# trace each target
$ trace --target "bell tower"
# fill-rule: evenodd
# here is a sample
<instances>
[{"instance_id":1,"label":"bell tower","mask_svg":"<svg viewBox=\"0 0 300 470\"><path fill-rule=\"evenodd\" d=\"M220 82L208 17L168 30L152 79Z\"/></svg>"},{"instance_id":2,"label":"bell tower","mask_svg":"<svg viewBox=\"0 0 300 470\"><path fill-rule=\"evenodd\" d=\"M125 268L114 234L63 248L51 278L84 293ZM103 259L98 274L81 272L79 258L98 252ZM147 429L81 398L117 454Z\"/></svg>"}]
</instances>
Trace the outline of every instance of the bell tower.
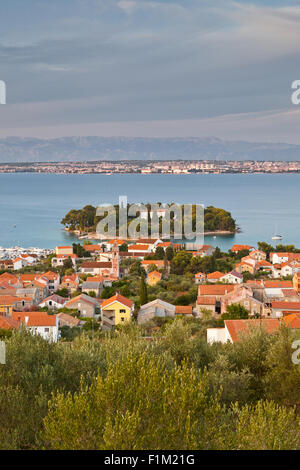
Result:
<instances>
[{"instance_id":1,"label":"bell tower","mask_svg":"<svg viewBox=\"0 0 300 470\"><path fill-rule=\"evenodd\" d=\"M112 274L118 278L119 278L119 248L117 242L115 242L112 249Z\"/></svg>"}]
</instances>

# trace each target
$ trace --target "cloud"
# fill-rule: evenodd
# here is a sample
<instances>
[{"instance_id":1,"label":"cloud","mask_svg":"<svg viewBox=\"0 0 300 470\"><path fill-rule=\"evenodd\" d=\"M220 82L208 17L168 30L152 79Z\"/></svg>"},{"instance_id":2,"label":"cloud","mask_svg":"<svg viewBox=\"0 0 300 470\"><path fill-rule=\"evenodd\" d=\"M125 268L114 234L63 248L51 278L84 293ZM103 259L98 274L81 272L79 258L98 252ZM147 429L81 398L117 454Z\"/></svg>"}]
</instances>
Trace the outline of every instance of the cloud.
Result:
<instances>
[{"instance_id":1,"label":"cloud","mask_svg":"<svg viewBox=\"0 0 300 470\"><path fill-rule=\"evenodd\" d=\"M32 14L27 27L31 34L21 36L23 25L13 34L11 26L0 47L1 77L7 84L7 99L10 107L0 110L0 128L21 133L23 128L44 132L46 125L59 133L70 128L94 129L94 123L141 122L141 126L136 125L136 133L146 128L144 122L170 123L169 127L161 126L166 131L188 132L188 125L195 132L200 132L197 126L213 135L213 122L215 122L215 136L226 131L231 135L243 132L259 136L261 131L254 123L261 122L268 126L267 121L254 120L251 113L262 113L267 117L277 109L290 109L290 84L299 77L300 6L278 6L278 2L248 2L225 0L159 0L73 0L56 0L34 10L30 0ZM292 138L286 123L284 128L287 138ZM281 119L286 122L290 119L280 112ZM156 132L160 124L148 128ZM9 18L5 17L5 24L10 25ZM182 123L182 131L175 123ZM273 123L279 122L274 114ZM224 122L219 116L227 116Z\"/></svg>"}]
</instances>

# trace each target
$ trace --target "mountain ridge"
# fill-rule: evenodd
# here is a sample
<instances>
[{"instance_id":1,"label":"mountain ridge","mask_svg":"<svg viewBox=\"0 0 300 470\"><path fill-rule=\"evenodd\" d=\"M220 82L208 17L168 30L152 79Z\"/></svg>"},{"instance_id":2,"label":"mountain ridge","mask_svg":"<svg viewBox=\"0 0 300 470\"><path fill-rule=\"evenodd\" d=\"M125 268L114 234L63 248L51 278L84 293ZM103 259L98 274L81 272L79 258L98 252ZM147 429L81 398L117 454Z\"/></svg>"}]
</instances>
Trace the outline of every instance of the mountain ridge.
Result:
<instances>
[{"instance_id":1,"label":"mountain ridge","mask_svg":"<svg viewBox=\"0 0 300 470\"><path fill-rule=\"evenodd\" d=\"M167 137L99 137L95 136L79 137L74 136L48 139L13 137L0 138L0 163L52 162L73 161L89 161L104 160L111 161L134 160L232 160L240 161L249 160L292 161L300 160L300 145L284 143L272 143L222 140L216 137L185 137L181 138Z\"/></svg>"}]
</instances>

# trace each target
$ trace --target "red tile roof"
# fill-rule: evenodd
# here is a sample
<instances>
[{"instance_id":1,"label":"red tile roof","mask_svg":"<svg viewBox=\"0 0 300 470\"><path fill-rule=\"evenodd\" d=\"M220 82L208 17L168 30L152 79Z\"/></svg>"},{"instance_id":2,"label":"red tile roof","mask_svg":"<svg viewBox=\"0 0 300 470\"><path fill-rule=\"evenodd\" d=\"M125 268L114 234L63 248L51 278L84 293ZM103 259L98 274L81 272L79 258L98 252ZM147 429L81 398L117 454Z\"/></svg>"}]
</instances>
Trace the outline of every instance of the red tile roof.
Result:
<instances>
[{"instance_id":1,"label":"red tile roof","mask_svg":"<svg viewBox=\"0 0 300 470\"><path fill-rule=\"evenodd\" d=\"M224 295L234 290L235 286L236 285L230 284L226 284L222 285L199 285L198 292L199 295L208 295L212 296L217 295Z\"/></svg>"},{"instance_id":2,"label":"red tile roof","mask_svg":"<svg viewBox=\"0 0 300 470\"><path fill-rule=\"evenodd\" d=\"M2 315L0 315L0 329L10 330L11 328L18 329L20 325L20 322L10 317L6 317Z\"/></svg>"},{"instance_id":3,"label":"red tile roof","mask_svg":"<svg viewBox=\"0 0 300 470\"><path fill-rule=\"evenodd\" d=\"M153 271L151 271L148 275L148 277L152 276L160 278L162 277L162 274L159 272L155 270Z\"/></svg>"},{"instance_id":4,"label":"red tile roof","mask_svg":"<svg viewBox=\"0 0 300 470\"><path fill-rule=\"evenodd\" d=\"M212 296L198 296L197 301L197 305L215 305L216 303L216 298Z\"/></svg>"},{"instance_id":5,"label":"red tile roof","mask_svg":"<svg viewBox=\"0 0 300 470\"><path fill-rule=\"evenodd\" d=\"M300 329L300 314L297 314L296 313L288 315L281 319L281 322L287 326L294 329Z\"/></svg>"},{"instance_id":6,"label":"red tile roof","mask_svg":"<svg viewBox=\"0 0 300 470\"><path fill-rule=\"evenodd\" d=\"M101 305L102 308L116 301L123 304L128 307L131 308L133 305L133 301L117 293L113 296L109 298L104 300Z\"/></svg>"},{"instance_id":7,"label":"red tile roof","mask_svg":"<svg viewBox=\"0 0 300 470\"><path fill-rule=\"evenodd\" d=\"M87 261L89 262L83 262L81 266L81 267L86 268L110 268L112 267L112 263L110 262L93 262Z\"/></svg>"},{"instance_id":8,"label":"red tile roof","mask_svg":"<svg viewBox=\"0 0 300 470\"><path fill-rule=\"evenodd\" d=\"M215 271L215 272L207 274L207 279L219 279L224 276L224 273L218 272L220 271Z\"/></svg>"},{"instance_id":9,"label":"red tile roof","mask_svg":"<svg viewBox=\"0 0 300 470\"><path fill-rule=\"evenodd\" d=\"M28 317L27 326L37 326L35 327L42 326L56 326L56 315L48 315L47 313L43 312L13 312L12 314L12 318L23 323L26 323L26 317Z\"/></svg>"},{"instance_id":10,"label":"red tile roof","mask_svg":"<svg viewBox=\"0 0 300 470\"><path fill-rule=\"evenodd\" d=\"M225 320L224 322L227 329L233 342L239 341L242 333L245 333L251 331L251 327L260 326L266 329L267 333L271 334L276 332L280 327L280 323L278 319L253 319L249 320L248 319L244 320Z\"/></svg>"},{"instance_id":11,"label":"red tile roof","mask_svg":"<svg viewBox=\"0 0 300 470\"><path fill-rule=\"evenodd\" d=\"M193 311L193 307L191 306L176 306L175 313L176 314L180 314L180 315L184 314L188 314L192 315Z\"/></svg>"},{"instance_id":12,"label":"red tile roof","mask_svg":"<svg viewBox=\"0 0 300 470\"><path fill-rule=\"evenodd\" d=\"M273 301L272 304L272 308L284 309L291 310L299 310L300 313L300 296L299 298L299 302L295 302L279 301Z\"/></svg>"},{"instance_id":13,"label":"red tile roof","mask_svg":"<svg viewBox=\"0 0 300 470\"><path fill-rule=\"evenodd\" d=\"M129 252L134 251L143 251L147 252L149 248L149 245L145 244L137 244L135 245L130 245L128 248L128 250Z\"/></svg>"},{"instance_id":14,"label":"red tile roof","mask_svg":"<svg viewBox=\"0 0 300 470\"><path fill-rule=\"evenodd\" d=\"M242 245L236 244L232 246L231 251L236 251L249 250L254 247L253 246L247 245Z\"/></svg>"}]
</instances>

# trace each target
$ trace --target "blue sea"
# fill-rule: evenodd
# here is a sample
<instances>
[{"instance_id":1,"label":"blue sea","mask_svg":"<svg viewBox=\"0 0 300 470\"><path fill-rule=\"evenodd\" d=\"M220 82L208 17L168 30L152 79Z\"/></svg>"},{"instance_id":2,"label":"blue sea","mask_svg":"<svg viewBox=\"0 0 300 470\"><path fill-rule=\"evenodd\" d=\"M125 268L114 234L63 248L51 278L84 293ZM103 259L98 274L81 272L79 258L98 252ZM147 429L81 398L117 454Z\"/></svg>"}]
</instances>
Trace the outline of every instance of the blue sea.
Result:
<instances>
[{"instance_id":1,"label":"blue sea","mask_svg":"<svg viewBox=\"0 0 300 470\"><path fill-rule=\"evenodd\" d=\"M55 246L72 242L76 239L64 231L60 221L71 208L79 209L88 204L118 203L118 195L127 195L129 203L163 202L196 203L223 208L230 211L242 232L231 236L205 237L205 242L219 247L223 250L227 250L235 243L244 243L255 245L259 241L273 243L271 239L276 229L283 237L282 243L300 245L300 174L219 174L197 175L141 175L137 174L107 175L64 175L29 173L0 174L0 246L7 247L18 245L24 247L54 248Z\"/></svg>"}]
</instances>

